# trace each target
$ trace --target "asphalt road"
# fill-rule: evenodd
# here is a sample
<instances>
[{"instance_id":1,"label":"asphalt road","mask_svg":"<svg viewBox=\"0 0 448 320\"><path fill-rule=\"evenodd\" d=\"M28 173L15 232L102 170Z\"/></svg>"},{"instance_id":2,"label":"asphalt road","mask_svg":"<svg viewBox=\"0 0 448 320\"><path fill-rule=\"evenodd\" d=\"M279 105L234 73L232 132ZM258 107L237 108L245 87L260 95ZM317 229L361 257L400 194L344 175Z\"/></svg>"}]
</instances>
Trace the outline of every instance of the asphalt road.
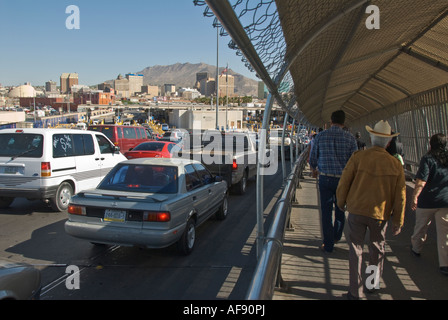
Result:
<instances>
[{"instance_id":1,"label":"asphalt road","mask_svg":"<svg viewBox=\"0 0 448 320\"><path fill-rule=\"evenodd\" d=\"M43 286L41 296L41 300L115 300L140 299L171 300L197 300L244 299L256 265L255 247L256 231L255 181L250 181L247 192L244 196L231 195L229 199L229 215L225 221L218 221L213 218L197 229L195 249L189 256L183 256L178 253L176 246L158 250L116 246L96 246L86 241L68 236L64 230L64 225L68 214L52 212L43 202L23 199L16 199L9 209L0 209L0 258L6 258L13 261L30 263L41 269ZM265 230L269 227L273 209L277 198L280 194L282 176L280 167L276 176L265 176ZM81 271L75 274L67 266L74 266Z\"/></svg>"}]
</instances>

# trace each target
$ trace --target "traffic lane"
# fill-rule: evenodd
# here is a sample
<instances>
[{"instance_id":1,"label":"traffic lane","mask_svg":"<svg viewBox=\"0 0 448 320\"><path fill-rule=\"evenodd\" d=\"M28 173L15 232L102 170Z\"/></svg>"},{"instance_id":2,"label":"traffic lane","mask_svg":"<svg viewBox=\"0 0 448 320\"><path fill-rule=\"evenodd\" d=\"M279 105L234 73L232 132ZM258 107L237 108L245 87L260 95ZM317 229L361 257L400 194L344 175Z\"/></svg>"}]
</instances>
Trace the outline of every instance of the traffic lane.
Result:
<instances>
[{"instance_id":1,"label":"traffic lane","mask_svg":"<svg viewBox=\"0 0 448 320\"><path fill-rule=\"evenodd\" d=\"M31 263L42 270L42 283L44 287L42 299L218 299L222 298L243 299L252 276L256 261L253 250L256 234L255 182L251 181L247 193L243 196L230 195L229 207L230 213L225 221L210 220L197 230L197 241L195 251L188 257L180 256L175 246L160 250L155 250L113 246L95 246L86 241L65 234L64 225L68 214L54 212L45 204L40 201L29 201L25 199L16 199L9 209L0 209L0 256L14 261ZM80 290L68 290L65 285L67 277L66 268L71 265L77 266L82 270L80 279L82 286ZM281 185L281 176L265 176L265 207L271 202L272 197Z\"/></svg>"},{"instance_id":2,"label":"traffic lane","mask_svg":"<svg viewBox=\"0 0 448 320\"><path fill-rule=\"evenodd\" d=\"M5 258L8 260L18 262L24 262L35 266L42 271L42 284L50 283L61 276L61 272L65 272L65 268L68 262L85 261L91 257L95 257L105 251L105 248L90 247L86 248L85 242L79 239L74 238L65 233L64 224L67 219L67 214L64 212L55 212L40 200L30 201L25 199L17 198L8 209L0 209L0 258Z\"/></svg>"},{"instance_id":3,"label":"traffic lane","mask_svg":"<svg viewBox=\"0 0 448 320\"><path fill-rule=\"evenodd\" d=\"M85 259L77 255L76 259L63 261L67 264L79 264L79 289L68 290L63 273L51 283L47 284L41 299L83 299L87 300L102 299L127 299L176 300L244 299L256 265L255 249L256 229L255 182L251 182L244 196L231 195L229 201L229 216L223 221L211 219L197 229L195 250L188 256L179 255L175 245L164 249L144 249L133 247L109 246L100 247L106 250L94 257L91 252L95 246L84 240ZM277 176L265 177L265 206L269 205L281 186L281 177Z\"/></svg>"}]
</instances>

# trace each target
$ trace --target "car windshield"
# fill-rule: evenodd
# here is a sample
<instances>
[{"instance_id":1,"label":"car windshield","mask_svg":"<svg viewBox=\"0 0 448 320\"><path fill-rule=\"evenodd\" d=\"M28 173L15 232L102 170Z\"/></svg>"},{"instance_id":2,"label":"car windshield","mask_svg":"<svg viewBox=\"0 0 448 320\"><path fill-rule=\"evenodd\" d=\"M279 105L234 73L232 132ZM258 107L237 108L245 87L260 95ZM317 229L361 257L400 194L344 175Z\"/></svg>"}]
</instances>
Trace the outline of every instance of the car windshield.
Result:
<instances>
[{"instance_id":1,"label":"car windshield","mask_svg":"<svg viewBox=\"0 0 448 320\"><path fill-rule=\"evenodd\" d=\"M133 149L133 151L155 151L160 152L162 151L165 144L163 143L156 142L152 142L150 143L144 143L140 144Z\"/></svg>"},{"instance_id":2,"label":"car windshield","mask_svg":"<svg viewBox=\"0 0 448 320\"><path fill-rule=\"evenodd\" d=\"M100 189L134 192L153 193L177 193L178 187L178 172L177 167L171 166L150 165L122 163L116 166L103 180L98 187Z\"/></svg>"},{"instance_id":3,"label":"car windshield","mask_svg":"<svg viewBox=\"0 0 448 320\"><path fill-rule=\"evenodd\" d=\"M6 133L4 134L0 134L0 156L17 158L15 157L37 158L41 158L43 153L43 136L39 134L12 133Z\"/></svg>"}]
</instances>

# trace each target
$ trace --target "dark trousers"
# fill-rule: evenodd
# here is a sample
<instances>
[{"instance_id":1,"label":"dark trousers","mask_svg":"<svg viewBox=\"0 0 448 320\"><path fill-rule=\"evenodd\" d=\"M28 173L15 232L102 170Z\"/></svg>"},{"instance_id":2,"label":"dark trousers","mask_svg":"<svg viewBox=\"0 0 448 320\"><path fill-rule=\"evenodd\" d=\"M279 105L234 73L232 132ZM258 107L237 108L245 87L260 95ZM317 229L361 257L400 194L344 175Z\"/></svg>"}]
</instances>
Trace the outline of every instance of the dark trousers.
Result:
<instances>
[{"instance_id":1,"label":"dark trousers","mask_svg":"<svg viewBox=\"0 0 448 320\"><path fill-rule=\"evenodd\" d=\"M348 219L349 233L347 240L349 245L349 258L350 284L349 291L353 296L362 298L364 296L363 289L364 287L362 269L362 262L363 248L366 234L368 229L370 234L368 243L369 253L369 266L376 266L379 277L382 275L383 269L385 250L385 236L387 224L387 221L378 220L365 216L353 214L349 213Z\"/></svg>"},{"instance_id":2,"label":"dark trousers","mask_svg":"<svg viewBox=\"0 0 448 320\"><path fill-rule=\"evenodd\" d=\"M336 191L340 178L320 175L319 178L320 206L321 204L322 228L324 249L331 253L334 247L334 243L340 240L342 236L345 222L345 213L337 207L336 195ZM334 210L334 223L333 220L333 208Z\"/></svg>"}]
</instances>

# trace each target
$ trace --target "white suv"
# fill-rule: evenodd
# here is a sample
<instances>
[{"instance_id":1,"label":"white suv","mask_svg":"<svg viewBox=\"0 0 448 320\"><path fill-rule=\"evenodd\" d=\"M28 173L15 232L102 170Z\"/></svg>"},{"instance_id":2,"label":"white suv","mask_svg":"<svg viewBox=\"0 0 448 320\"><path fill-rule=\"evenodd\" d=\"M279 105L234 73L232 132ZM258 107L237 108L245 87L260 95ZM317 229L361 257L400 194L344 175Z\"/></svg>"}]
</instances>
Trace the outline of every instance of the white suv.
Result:
<instances>
[{"instance_id":1,"label":"white suv","mask_svg":"<svg viewBox=\"0 0 448 320\"><path fill-rule=\"evenodd\" d=\"M105 175L118 163L126 159L115 145L103 134L99 132L70 129L6 129L0 130L0 208L7 208L17 196L31 199L41 199L50 204L55 211L62 211L66 209L73 194L87 189L96 187Z\"/></svg>"}]
</instances>

